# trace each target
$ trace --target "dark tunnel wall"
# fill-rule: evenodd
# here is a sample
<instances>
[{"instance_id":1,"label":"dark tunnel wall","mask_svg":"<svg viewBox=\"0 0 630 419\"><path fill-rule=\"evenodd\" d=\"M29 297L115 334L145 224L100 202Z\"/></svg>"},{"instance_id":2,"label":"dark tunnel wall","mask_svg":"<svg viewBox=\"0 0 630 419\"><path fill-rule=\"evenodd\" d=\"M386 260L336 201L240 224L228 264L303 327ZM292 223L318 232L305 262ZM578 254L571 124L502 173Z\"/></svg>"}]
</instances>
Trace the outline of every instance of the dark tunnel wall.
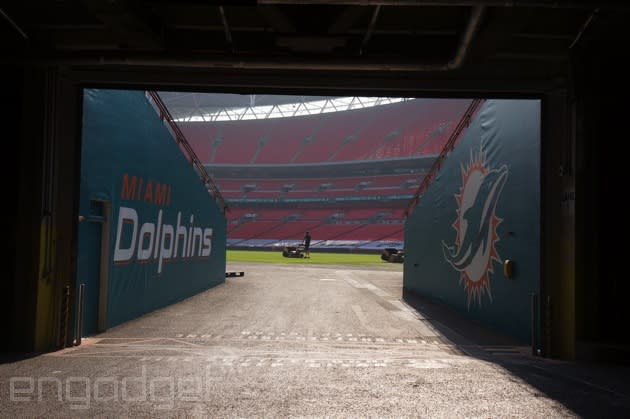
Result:
<instances>
[{"instance_id":1,"label":"dark tunnel wall","mask_svg":"<svg viewBox=\"0 0 630 419\"><path fill-rule=\"evenodd\" d=\"M532 333L531 306L532 294L539 295L541 270L540 251L540 100L488 100L476 115L457 146L447 158L438 175L407 220L405 227L405 244L404 289L448 304L468 316L524 342L530 342ZM513 276L509 279L504 273L502 262L507 259L514 261Z\"/></svg>"},{"instance_id":2,"label":"dark tunnel wall","mask_svg":"<svg viewBox=\"0 0 630 419\"><path fill-rule=\"evenodd\" d=\"M5 137L5 153L13 159L20 159L20 148L24 143L19 141L21 124L22 88L22 83L11 83L6 85L2 97L2 103L6 113L5 117L14 123L9 124L3 129ZM7 239L8 265L5 277L0 282L0 315L2 319L11 319L14 311L14 304L17 300L14 281L10 280L15 276L18 247L17 233L18 229L16 222L10 222L8 226L9 241ZM8 197L19 198L19 188L21 181L20 170L7 165L3 165L3 179L14 179L6 184ZM11 347L11 331L9 334L5 334L4 339L0 339L0 351L7 350ZM16 68L5 68L7 78L20 80L21 74ZM9 211L8 219L16 221L19 219L18 206L14 205ZM7 329L13 328L12 324Z\"/></svg>"},{"instance_id":3,"label":"dark tunnel wall","mask_svg":"<svg viewBox=\"0 0 630 419\"><path fill-rule=\"evenodd\" d=\"M573 58L573 85L572 98L575 111L575 173L577 186L575 194L576 234L577 247L576 256L576 356L582 360L603 359L628 363L630 352L630 335L627 331L630 320L630 311L626 306L630 288L625 267L624 237L626 233L624 193L627 188L626 156L622 151L628 136L626 128L630 87L627 70L617 64L620 52L627 50L626 44L621 42L608 48L577 51Z\"/></svg>"}]
</instances>

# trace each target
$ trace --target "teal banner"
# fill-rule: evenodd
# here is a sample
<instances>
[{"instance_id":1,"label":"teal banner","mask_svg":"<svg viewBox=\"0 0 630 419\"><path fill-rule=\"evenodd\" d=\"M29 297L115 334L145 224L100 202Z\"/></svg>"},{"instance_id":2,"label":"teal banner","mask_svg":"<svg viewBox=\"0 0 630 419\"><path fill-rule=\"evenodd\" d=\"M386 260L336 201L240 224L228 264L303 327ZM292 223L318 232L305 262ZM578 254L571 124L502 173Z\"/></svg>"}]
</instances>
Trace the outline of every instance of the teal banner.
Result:
<instances>
[{"instance_id":1,"label":"teal banner","mask_svg":"<svg viewBox=\"0 0 630 419\"><path fill-rule=\"evenodd\" d=\"M97 332L99 321L108 328L188 297L225 281L226 219L142 91L84 90L80 215L86 218L80 223L77 286L85 283L84 334Z\"/></svg>"},{"instance_id":2,"label":"teal banner","mask_svg":"<svg viewBox=\"0 0 630 419\"><path fill-rule=\"evenodd\" d=\"M487 100L476 115L456 147L446 159L438 175L408 218L405 225L405 246L404 289L443 302L488 326L525 342L530 342L532 335L532 318L537 321L539 312L532 313L532 295L536 298L540 292L541 273L540 208L540 100Z\"/></svg>"}]
</instances>

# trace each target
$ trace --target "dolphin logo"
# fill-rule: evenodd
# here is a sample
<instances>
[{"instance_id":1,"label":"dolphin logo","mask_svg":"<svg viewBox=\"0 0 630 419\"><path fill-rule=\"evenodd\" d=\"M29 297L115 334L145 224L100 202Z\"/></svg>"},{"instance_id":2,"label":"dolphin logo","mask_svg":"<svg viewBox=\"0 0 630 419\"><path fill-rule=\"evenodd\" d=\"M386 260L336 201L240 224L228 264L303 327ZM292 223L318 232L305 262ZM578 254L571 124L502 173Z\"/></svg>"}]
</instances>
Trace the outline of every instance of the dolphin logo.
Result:
<instances>
[{"instance_id":1,"label":"dolphin logo","mask_svg":"<svg viewBox=\"0 0 630 419\"><path fill-rule=\"evenodd\" d=\"M508 177L508 169L505 164L498 169L490 170L486 167L482 151L476 160L471 156L471 161L466 171L462 169L463 183L459 194L454 197L459 205L458 216L453 226L457 232L456 244L450 245L442 240L442 250L445 259L455 270L459 272L468 292L468 306L474 296L479 302L484 291L491 297L488 272L492 272L492 260L500 260L494 245L498 239L496 232L496 227L501 221L495 214L496 207L503 189Z\"/></svg>"}]
</instances>

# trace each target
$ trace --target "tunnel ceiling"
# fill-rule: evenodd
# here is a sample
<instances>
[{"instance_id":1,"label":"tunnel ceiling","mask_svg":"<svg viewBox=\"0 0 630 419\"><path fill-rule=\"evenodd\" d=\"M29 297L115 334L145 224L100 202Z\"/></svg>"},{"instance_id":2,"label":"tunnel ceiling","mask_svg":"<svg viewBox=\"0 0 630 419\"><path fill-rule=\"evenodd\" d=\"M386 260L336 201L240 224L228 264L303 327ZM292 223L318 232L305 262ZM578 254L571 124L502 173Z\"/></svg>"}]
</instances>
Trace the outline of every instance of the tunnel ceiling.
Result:
<instances>
[{"instance_id":1,"label":"tunnel ceiling","mask_svg":"<svg viewBox=\"0 0 630 419\"><path fill-rule=\"evenodd\" d=\"M396 79L417 78L433 82L436 89L457 88L458 83L489 83L499 89L517 80L525 90L528 83L553 83L566 77L570 52L593 45L620 45L620 51L627 47L628 32L625 26L630 8L624 2L544 1L383 0L301 1L267 0L234 2L205 0L85 0L58 0L54 1L16 2L0 8L0 41L4 62L23 63L60 63L65 68L114 71L124 70L126 79L141 82L147 79L183 87L210 82L216 72L269 74L279 78L276 84L310 85L314 76L333 77L317 81L319 86L335 85L335 74L349 80L371 74L386 74L393 84Z\"/></svg>"}]
</instances>

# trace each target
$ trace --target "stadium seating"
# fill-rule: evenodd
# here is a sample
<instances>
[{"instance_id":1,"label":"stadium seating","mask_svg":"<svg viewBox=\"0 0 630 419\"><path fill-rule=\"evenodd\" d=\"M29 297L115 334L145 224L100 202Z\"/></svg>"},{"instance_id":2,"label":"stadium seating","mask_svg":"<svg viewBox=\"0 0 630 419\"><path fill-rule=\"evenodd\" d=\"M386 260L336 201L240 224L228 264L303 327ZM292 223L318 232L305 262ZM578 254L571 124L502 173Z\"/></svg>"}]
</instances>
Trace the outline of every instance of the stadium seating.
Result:
<instances>
[{"instance_id":1,"label":"stadium seating","mask_svg":"<svg viewBox=\"0 0 630 419\"><path fill-rule=\"evenodd\" d=\"M270 131L269 140L258 155L254 163L259 164L283 164L290 163L301 147L306 139L311 136L320 122L318 118L312 117L303 117L275 119L268 121L274 126Z\"/></svg>"},{"instance_id":2,"label":"stadium seating","mask_svg":"<svg viewBox=\"0 0 630 419\"><path fill-rule=\"evenodd\" d=\"M216 133L216 127L214 124L205 122L189 122L185 123L180 123L179 125L182 132L195 152L197 156L202 163L213 163L213 152L215 151L214 140Z\"/></svg>"},{"instance_id":3,"label":"stadium seating","mask_svg":"<svg viewBox=\"0 0 630 419\"><path fill-rule=\"evenodd\" d=\"M388 244L395 247L402 244L404 227L404 211L409 199L422 181L423 172L369 176L346 176L335 174L344 162L392 159L414 156L433 156L441 152L471 101L460 99L439 100L431 99L417 99L380 106L318 115L245 121L183 122L179 124L202 163L226 165L235 164L275 165L331 163L331 176L314 178L264 178L256 177L242 178L220 177L215 180L228 205L232 199L248 208L235 207L227 214L228 246L263 246L300 241L305 231L311 231L314 246L327 246L357 248L377 248ZM267 208L277 204L281 208Z\"/></svg>"},{"instance_id":4,"label":"stadium seating","mask_svg":"<svg viewBox=\"0 0 630 419\"><path fill-rule=\"evenodd\" d=\"M306 163L323 162L331 160L335 154L350 137L360 131L363 127L367 126L373 112L370 108L345 112L325 114L322 126L318 129L309 143L304 146L300 153L296 156L295 163Z\"/></svg>"},{"instance_id":5,"label":"stadium seating","mask_svg":"<svg viewBox=\"0 0 630 419\"><path fill-rule=\"evenodd\" d=\"M383 106L319 115L258 120L210 122L179 122L180 127L198 156L203 163L235 164L253 163L267 164L310 163L332 161L347 161L389 158L440 152L440 146L462 116L471 100L440 100L419 99Z\"/></svg>"},{"instance_id":6,"label":"stadium seating","mask_svg":"<svg viewBox=\"0 0 630 419\"><path fill-rule=\"evenodd\" d=\"M408 120L412 118L416 107L414 105L417 101L408 101L382 107L375 107L368 124L366 124L353 142L346 143L344 147L333 159L334 161L367 160L381 146L396 136L396 133L404 127Z\"/></svg>"}]
</instances>

